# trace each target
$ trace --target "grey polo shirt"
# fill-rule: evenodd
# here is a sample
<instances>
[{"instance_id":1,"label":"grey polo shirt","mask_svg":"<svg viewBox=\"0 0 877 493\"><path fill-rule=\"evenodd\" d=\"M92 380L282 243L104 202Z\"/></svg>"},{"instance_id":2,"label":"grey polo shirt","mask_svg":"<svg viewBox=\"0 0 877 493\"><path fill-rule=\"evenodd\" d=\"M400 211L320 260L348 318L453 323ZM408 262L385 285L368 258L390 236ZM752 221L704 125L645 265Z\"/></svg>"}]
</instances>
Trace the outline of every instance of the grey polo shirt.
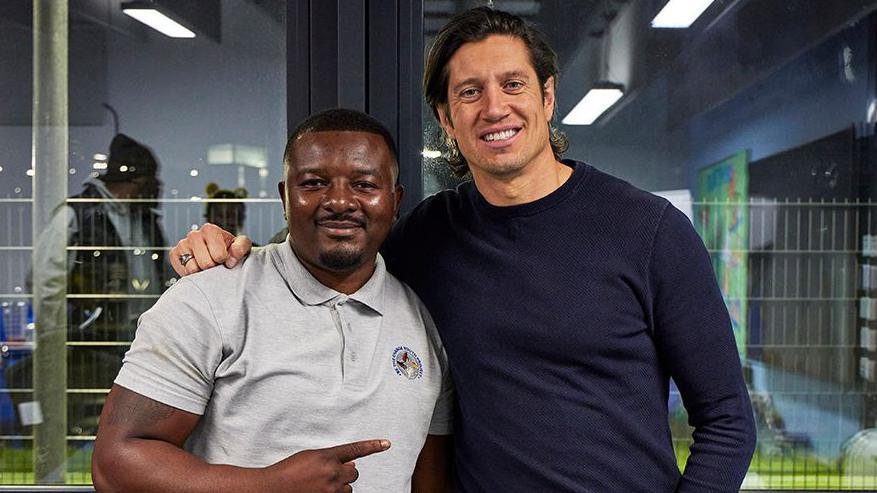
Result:
<instances>
[{"instance_id":1,"label":"grey polo shirt","mask_svg":"<svg viewBox=\"0 0 877 493\"><path fill-rule=\"evenodd\" d=\"M357 293L347 296L322 285L303 267L287 242L256 249L240 267L212 269L184 278L167 291L140 319L136 336L115 383L145 396L202 417L185 447L208 462L253 467L265 467L302 450L327 447L364 439L385 438L393 442L389 451L356 460L360 478L355 485L357 491L410 491L410 477L427 434L450 434L452 394L445 353L431 318L413 291L387 272L380 256L373 276Z\"/></svg>"}]
</instances>

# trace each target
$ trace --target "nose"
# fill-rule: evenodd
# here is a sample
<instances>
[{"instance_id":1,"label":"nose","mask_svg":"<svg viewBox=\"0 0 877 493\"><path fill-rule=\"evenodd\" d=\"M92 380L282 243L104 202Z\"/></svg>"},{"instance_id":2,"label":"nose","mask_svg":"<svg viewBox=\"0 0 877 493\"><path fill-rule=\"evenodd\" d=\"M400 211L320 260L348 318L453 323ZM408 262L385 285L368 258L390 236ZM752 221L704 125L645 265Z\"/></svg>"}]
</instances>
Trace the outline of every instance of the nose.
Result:
<instances>
[{"instance_id":1,"label":"nose","mask_svg":"<svg viewBox=\"0 0 877 493\"><path fill-rule=\"evenodd\" d=\"M358 209L358 203L354 194L350 187L345 184L337 184L333 183L327 189L322 201L322 207L334 213L349 212Z\"/></svg>"},{"instance_id":2,"label":"nose","mask_svg":"<svg viewBox=\"0 0 877 493\"><path fill-rule=\"evenodd\" d=\"M506 97L506 95L499 86L491 85L484 89L484 100L485 104L484 111L484 118L490 121L499 121L506 117L509 113Z\"/></svg>"}]
</instances>

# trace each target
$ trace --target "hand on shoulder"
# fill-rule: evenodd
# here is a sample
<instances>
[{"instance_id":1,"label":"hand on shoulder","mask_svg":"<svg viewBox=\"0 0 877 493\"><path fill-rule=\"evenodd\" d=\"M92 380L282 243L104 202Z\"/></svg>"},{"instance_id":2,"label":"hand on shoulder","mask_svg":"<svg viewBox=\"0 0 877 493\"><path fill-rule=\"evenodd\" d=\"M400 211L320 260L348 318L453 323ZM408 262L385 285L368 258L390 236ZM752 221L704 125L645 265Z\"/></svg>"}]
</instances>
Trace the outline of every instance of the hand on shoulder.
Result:
<instances>
[{"instance_id":1,"label":"hand on shoulder","mask_svg":"<svg viewBox=\"0 0 877 493\"><path fill-rule=\"evenodd\" d=\"M252 241L245 235L235 236L221 228L211 223L206 223L199 228L191 231L170 251L170 261L176 273L183 277L222 264L229 268L235 267L252 249Z\"/></svg>"}]
</instances>

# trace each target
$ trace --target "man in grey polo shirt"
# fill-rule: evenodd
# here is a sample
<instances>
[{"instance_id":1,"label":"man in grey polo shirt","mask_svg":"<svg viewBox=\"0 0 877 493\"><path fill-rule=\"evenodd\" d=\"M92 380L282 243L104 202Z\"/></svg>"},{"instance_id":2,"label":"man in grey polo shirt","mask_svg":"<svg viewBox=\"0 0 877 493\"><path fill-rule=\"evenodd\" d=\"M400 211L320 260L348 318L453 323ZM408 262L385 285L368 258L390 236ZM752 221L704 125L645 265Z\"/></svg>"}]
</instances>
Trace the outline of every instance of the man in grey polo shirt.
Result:
<instances>
[{"instance_id":1,"label":"man in grey polo shirt","mask_svg":"<svg viewBox=\"0 0 877 493\"><path fill-rule=\"evenodd\" d=\"M415 294L386 271L378 251L398 212L402 191L398 183L395 145L384 127L369 116L349 110L331 110L306 119L292 134L284 156L286 180L279 184L290 234L286 242L256 250L238 269L214 269L180 280L141 318L134 343L103 409L92 468L95 484L101 491L349 491L356 478L357 491L411 491L412 485L430 491L447 487L446 436L450 433L451 395L445 354L431 318Z\"/></svg>"}]
</instances>

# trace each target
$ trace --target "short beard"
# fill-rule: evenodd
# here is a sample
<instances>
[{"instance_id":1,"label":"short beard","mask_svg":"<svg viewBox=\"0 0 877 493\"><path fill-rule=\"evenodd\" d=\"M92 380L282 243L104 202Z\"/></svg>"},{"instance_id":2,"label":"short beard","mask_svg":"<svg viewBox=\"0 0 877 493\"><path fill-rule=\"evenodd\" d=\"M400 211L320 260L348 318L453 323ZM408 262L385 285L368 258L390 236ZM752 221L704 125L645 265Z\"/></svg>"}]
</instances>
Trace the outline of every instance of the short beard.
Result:
<instances>
[{"instance_id":1,"label":"short beard","mask_svg":"<svg viewBox=\"0 0 877 493\"><path fill-rule=\"evenodd\" d=\"M360 266L363 262L363 254L361 251L345 249L342 249L320 252L320 263L326 268L332 271L348 271Z\"/></svg>"},{"instance_id":2,"label":"short beard","mask_svg":"<svg viewBox=\"0 0 877 493\"><path fill-rule=\"evenodd\" d=\"M502 178L518 175L526 166L529 162L516 162L511 164L498 165L488 164L483 164L481 169L488 174L495 177Z\"/></svg>"}]
</instances>

